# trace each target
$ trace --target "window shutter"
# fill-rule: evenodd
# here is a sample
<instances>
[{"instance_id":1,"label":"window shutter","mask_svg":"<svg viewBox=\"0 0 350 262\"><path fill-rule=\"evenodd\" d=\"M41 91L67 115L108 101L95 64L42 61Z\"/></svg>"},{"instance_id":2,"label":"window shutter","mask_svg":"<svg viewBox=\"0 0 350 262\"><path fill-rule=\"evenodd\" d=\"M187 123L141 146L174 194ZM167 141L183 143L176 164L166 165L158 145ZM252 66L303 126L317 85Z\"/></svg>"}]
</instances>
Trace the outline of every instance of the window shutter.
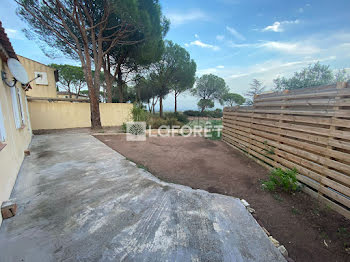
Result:
<instances>
[{"instance_id":1,"label":"window shutter","mask_svg":"<svg viewBox=\"0 0 350 262\"><path fill-rule=\"evenodd\" d=\"M14 117L15 124L16 128L20 128L21 126L20 118L19 113L18 102L17 98L16 89L15 87L11 87L11 94L12 102Z\"/></svg>"},{"instance_id":2,"label":"window shutter","mask_svg":"<svg viewBox=\"0 0 350 262\"><path fill-rule=\"evenodd\" d=\"M1 103L0 106L0 141L5 141L6 137L6 131L5 129L3 116L2 112Z\"/></svg>"}]
</instances>

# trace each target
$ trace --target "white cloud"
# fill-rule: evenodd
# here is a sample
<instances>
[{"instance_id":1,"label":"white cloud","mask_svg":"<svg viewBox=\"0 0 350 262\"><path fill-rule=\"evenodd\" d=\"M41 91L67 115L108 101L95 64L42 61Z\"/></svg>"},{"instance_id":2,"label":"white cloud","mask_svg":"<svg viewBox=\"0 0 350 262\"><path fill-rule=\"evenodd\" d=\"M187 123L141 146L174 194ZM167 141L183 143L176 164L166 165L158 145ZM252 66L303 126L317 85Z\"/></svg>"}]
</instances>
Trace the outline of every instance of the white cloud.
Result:
<instances>
[{"instance_id":1,"label":"white cloud","mask_svg":"<svg viewBox=\"0 0 350 262\"><path fill-rule=\"evenodd\" d=\"M9 28L5 28L5 31L8 37L11 39L23 40L26 38L24 37L22 32L14 29Z\"/></svg>"},{"instance_id":2,"label":"white cloud","mask_svg":"<svg viewBox=\"0 0 350 262\"><path fill-rule=\"evenodd\" d=\"M259 47L262 47L271 50L278 51L283 53L296 54L314 54L319 52L322 50L318 47L314 46L305 44L306 43L298 42L287 42L267 41L269 42L264 42L259 45Z\"/></svg>"},{"instance_id":3,"label":"white cloud","mask_svg":"<svg viewBox=\"0 0 350 262\"><path fill-rule=\"evenodd\" d=\"M246 39L243 35L239 33L232 27L226 26L226 28L233 36L239 40L244 41Z\"/></svg>"},{"instance_id":4,"label":"white cloud","mask_svg":"<svg viewBox=\"0 0 350 262\"><path fill-rule=\"evenodd\" d=\"M273 23L273 24L262 29L262 32L270 31L277 32L281 32L285 31L285 28L287 25L298 24L301 22L299 20L295 20L293 21L283 21L281 22L277 21Z\"/></svg>"},{"instance_id":5,"label":"white cloud","mask_svg":"<svg viewBox=\"0 0 350 262\"><path fill-rule=\"evenodd\" d=\"M250 48L265 49L270 51L274 51L287 54L294 54L305 55L319 53L322 49L310 43L305 41L295 42L289 42L267 41L261 41L257 43L255 43L237 44L231 41L228 41L227 43L229 47L236 48Z\"/></svg>"},{"instance_id":6,"label":"white cloud","mask_svg":"<svg viewBox=\"0 0 350 262\"><path fill-rule=\"evenodd\" d=\"M165 15L170 19L171 23L171 25L176 26L182 25L187 23L195 21L208 20L208 16L203 12L200 10L193 10L191 11L186 13L182 12L169 12Z\"/></svg>"},{"instance_id":7,"label":"white cloud","mask_svg":"<svg viewBox=\"0 0 350 262\"><path fill-rule=\"evenodd\" d=\"M192 42L188 45L194 46L198 46L204 48L213 49L211 50L217 51L221 49L217 46L204 43L203 42L199 40L196 40Z\"/></svg>"},{"instance_id":8,"label":"white cloud","mask_svg":"<svg viewBox=\"0 0 350 262\"><path fill-rule=\"evenodd\" d=\"M225 35L217 35L216 38L218 41L223 41L225 37L223 36Z\"/></svg>"},{"instance_id":9,"label":"white cloud","mask_svg":"<svg viewBox=\"0 0 350 262\"><path fill-rule=\"evenodd\" d=\"M200 37L198 36L200 35L196 34L193 36L198 39Z\"/></svg>"},{"instance_id":10,"label":"white cloud","mask_svg":"<svg viewBox=\"0 0 350 262\"><path fill-rule=\"evenodd\" d=\"M216 68L221 69L226 68L222 65L218 65L217 67L216 65Z\"/></svg>"}]
</instances>

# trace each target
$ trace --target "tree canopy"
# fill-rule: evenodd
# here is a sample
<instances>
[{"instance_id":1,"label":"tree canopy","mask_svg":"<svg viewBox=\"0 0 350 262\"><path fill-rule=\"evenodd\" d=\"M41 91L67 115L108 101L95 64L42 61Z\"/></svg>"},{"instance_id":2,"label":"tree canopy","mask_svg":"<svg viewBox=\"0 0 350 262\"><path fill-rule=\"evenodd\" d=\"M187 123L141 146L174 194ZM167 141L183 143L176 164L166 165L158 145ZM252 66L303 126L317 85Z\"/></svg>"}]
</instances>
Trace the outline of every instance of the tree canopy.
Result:
<instances>
[{"instance_id":1,"label":"tree canopy","mask_svg":"<svg viewBox=\"0 0 350 262\"><path fill-rule=\"evenodd\" d=\"M194 61L190 59L190 56L188 52L178 44L175 44L171 41L166 41L164 53L159 61L151 66L151 72L149 78L152 84L157 92L159 99L160 116L164 115L163 114L163 106L162 102L166 95L168 95L172 88L176 85L182 84L186 86L190 86L195 73L196 66ZM184 70L189 70L189 72L184 72Z\"/></svg>"},{"instance_id":2,"label":"tree canopy","mask_svg":"<svg viewBox=\"0 0 350 262\"><path fill-rule=\"evenodd\" d=\"M248 97L247 102L247 104L252 104L255 96L262 93L265 89L265 86L263 86L263 83L257 79L253 79L251 83L250 84L250 88L246 94L244 94Z\"/></svg>"},{"instance_id":3,"label":"tree canopy","mask_svg":"<svg viewBox=\"0 0 350 262\"><path fill-rule=\"evenodd\" d=\"M192 90L192 94L200 98L201 99L198 104L198 105L202 110L203 111L210 105L212 104L207 100L211 100L213 102L216 100L222 102L222 98L224 94L228 93L229 90L226 84L224 79L215 75L211 74L206 74L197 79L196 83L196 87Z\"/></svg>"},{"instance_id":4,"label":"tree canopy","mask_svg":"<svg viewBox=\"0 0 350 262\"><path fill-rule=\"evenodd\" d=\"M213 100L209 99L202 99L204 98L200 99L198 103L197 104L201 111L201 112L205 112L203 111L207 108L214 108L215 105Z\"/></svg>"},{"instance_id":5,"label":"tree canopy","mask_svg":"<svg viewBox=\"0 0 350 262\"><path fill-rule=\"evenodd\" d=\"M289 90L302 88L329 84L333 83L337 81L329 65L322 65L318 62L303 69L299 72L295 72L293 76L289 78L284 77L280 77L273 80L276 88L278 90L291 89ZM345 76L345 72L338 71L338 77L339 79Z\"/></svg>"},{"instance_id":6,"label":"tree canopy","mask_svg":"<svg viewBox=\"0 0 350 262\"><path fill-rule=\"evenodd\" d=\"M66 90L69 94L70 98L71 98L73 93L77 99L82 89L83 88L85 84L85 80L84 73L81 67L64 64L50 64L49 66L54 68L58 70L59 80L59 88Z\"/></svg>"},{"instance_id":7,"label":"tree canopy","mask_svg":"<svg viewBox=\"0 0 350 262\"><path fill-rule=\"evenodd\" d=\"M223 95L222 100L224 104L228 106L241 105L245 102L245 98L242 96L238 94L234 93L227 93Z\"/></svg>"},{"instance_id":8,"label":"tree canopy","mask_svg":"<svg viewBox=\"0 0 350 262\"><path fill-rule=\"evenodd\" d=\"M101 124L99 108L99 104L100 81L99 74L103 65L105 56L111 53L113 49L117 46L133 45L144 41L144 38L133 39L136 34L145 35L149 34L147 25L150 21L145 6L138 4L143 1L113 0L104 0L88 1L78 0L74 1L58 0L37 1L15 0L19 5L17 12L22 19L27 23L30 29L27 31L27 35L44 42L46 46L51 46L55 51L60 50L65 55L80 59L89 93L91 117L91 124L92 128L100 128ZM144 2L158 5L158 1L145 0ZM93 69L98 73L93 76Z\"/></svg>"}]
</instances>

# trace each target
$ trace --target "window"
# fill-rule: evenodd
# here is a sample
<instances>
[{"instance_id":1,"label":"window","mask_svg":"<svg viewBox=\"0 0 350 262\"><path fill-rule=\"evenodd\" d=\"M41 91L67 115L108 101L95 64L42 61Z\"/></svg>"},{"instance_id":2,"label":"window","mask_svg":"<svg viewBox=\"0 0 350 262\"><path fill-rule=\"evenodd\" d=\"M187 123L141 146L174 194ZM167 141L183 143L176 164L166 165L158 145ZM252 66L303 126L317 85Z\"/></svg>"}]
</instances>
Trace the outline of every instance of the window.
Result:
<instances>
[{"instance_id":1,"label":"window","mask_svg":"<svg viewBox=\"0 0 350 262\"><path fill-rule=\"evenodd\" d=\"M20 91L21 90L16 87L11 87L11 93L12 103L14 115L15 124L17 129L21 128L24 124L24 116L22 99Z\"/></svg>"},{"instance_id":2,"label":"window","mask_svg":"<svg viewBox=\"0 0 350 262\"><path fill-rule=\"evenodd\" d=\"M5 129L3 116L2 112L1 103L0 105L0 142L1 142L5 141L6 137L6 131Z\"/></svg>"}]
</instances>

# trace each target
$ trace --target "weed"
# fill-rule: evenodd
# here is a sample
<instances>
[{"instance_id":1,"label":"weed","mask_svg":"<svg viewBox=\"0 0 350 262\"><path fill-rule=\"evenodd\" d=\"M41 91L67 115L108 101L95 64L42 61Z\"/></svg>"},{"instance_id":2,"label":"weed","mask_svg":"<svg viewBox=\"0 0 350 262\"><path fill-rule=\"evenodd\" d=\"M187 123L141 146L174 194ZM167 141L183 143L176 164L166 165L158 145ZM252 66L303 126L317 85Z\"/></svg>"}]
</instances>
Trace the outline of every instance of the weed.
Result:
<instances>
[{"instance_id":1,"label":"weed","mask_svg":"<svg viewBox=\"0 0 350 262\"><path fill-rule=\"evenodd\" d=\"M322 239L328 239L329 238L327 233L323 231L323 232L320 233L320 235Z\"/></svg>"},{"instance_id":2,"label":"weed","mask_svg":"<svg viewBox=\"0 0 350 262\"><path fill-rule=\"evenodd\" d=\"M209 137L207 137L208 139L213 140L220 140L222 135L221 132L221 131L216 130L212 130L208 133L209 135Z\"/></svg>"},{"instance_id":3,"label":"weed","mask_svg":"<svg viewBox=\"0 0 350 262\"><path fill-rule=\"evenodd\" d=\"M299 190L300 189L298 185L296 176L297 174L297 170L295 169L290 170L290 169L283 170L280 168L278 168L271 171L270 175L268 180L262 182L262 184L263 188L269 191L284 190L282 191L289 192L294 192Z\"/></svg>"},{"instance_id":4,"label":"weed","mask_svg":"<svg viewBox=\"0 0 350 262\"><path fill-rule=\"evenodd\" d=\"M145 170L146 171L148 171L148 168L145 166L141 164L137 164L137 167Z\"/></svg>"},{"instance_id":5,"label":"weed","mask_svg":"<svg viewBox=\"0 0 350 262\"><path fill-rule=\"evenodd\" d=\"M280 195L276 193L277 194L273 194L273 198L278 201L281 202L283 201L283 199Z\"/></svg>"},{"instance_id":6,"label":"weed","mask_svg":"<svg viewBox=\"0 0 350 262\"><path fill-rule=\"evenodd\" d=\"M337 234L341 237L350 237L350 234L348 233L346 228L344 227L339 227L337 231Z\"/></svg>"},{"instance_id":7,"label":"weed","mask_svg":"<svg viewBox=\"0 0 350 262\"><path fill-rule=\"evenodd\" d=\"M292 207L292 212L294 215L298 215L301 214L300 210L299 210L296 208Z\"/></svg>"}]
</instances>

